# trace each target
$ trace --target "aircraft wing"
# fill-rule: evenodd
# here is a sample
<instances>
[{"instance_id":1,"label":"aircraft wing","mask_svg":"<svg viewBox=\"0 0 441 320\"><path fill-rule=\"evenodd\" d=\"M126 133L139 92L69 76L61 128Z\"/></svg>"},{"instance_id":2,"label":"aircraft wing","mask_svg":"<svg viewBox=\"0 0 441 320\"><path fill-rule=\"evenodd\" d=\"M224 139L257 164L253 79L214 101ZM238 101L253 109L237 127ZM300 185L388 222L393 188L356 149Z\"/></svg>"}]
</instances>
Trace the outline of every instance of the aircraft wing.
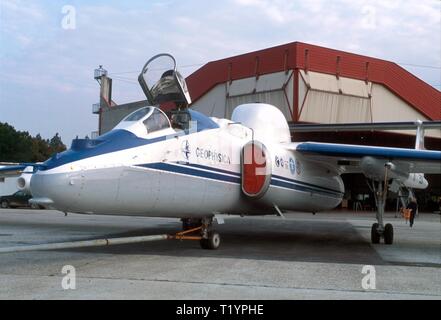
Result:
<instances>
[{"instance_id":1,"label":"aircraft wing","mask_svg":"<svg viewBox=\"0 0 441 320\"><path fill-rule=\"evenodd\" d=\"M362 172L359 165L361 160L365 157L370 157L378 159L382 159L392 162L402 169L410 173L418 173L441 174L441 151L425 150L370 146L353 145L326 143L309 142L303 142L299 143L290 143L286 148L301 153L307 159L325 163L340 168L342 172Z\"/></svg>"},{"instance_id":2,"label":"aircraft wing","mask_svg":"<svg viewBox=\"0 0 441 320\"><path fill-rule=\"evenodd\" d=\"M30 167L32 167L32 171L30 172L35 172L35 171L39 165L40 164L30 163L23 163L21 164L0 166L0 178L17 177L21 175L26 168ZM26 171L30 171L31 168L30 168Z\"/></svg>"}]
</instances>

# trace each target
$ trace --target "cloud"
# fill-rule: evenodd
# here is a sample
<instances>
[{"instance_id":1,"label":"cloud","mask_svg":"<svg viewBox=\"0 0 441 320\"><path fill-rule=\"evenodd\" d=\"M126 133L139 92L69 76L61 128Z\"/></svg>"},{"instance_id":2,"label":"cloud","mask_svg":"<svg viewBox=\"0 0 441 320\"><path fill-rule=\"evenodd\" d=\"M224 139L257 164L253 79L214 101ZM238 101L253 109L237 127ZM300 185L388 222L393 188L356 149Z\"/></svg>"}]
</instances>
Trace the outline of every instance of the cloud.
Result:
<instances>
[{"instance_id":1,"label":"cloud","mask_svg":"<svg viewBox=\"0 0 441 320\"><path fill-rule=\"evenodd\" d=\"M234 3L240 6L247 7L250 11L254 9L256 11L261 15L265 16L267 21L274 23L279 24L287 23L293 19L293 2L282 1L278 0L273 1L263 0L234 0Z\"/></svg>"},{"instance_id":2,"label":"cloud","mask_svg":"<svg viewBox=\"0 0 441 320\"><path fill-rule=\"evenodd\" d=\"M400 62L424 65L441 66L440 2L431 0L419 1L381 0L289 1L246 0L206 1L201 0L132 2L76 0L72 2L76 9L76 30L61 29L62 4L57 2L1 0L0 36L2 43L0 54L0 121L7 119L10 123L29 127L38 132L44 127L49 137L61 127L68 140L78 134L84 136L97 128L97 117L91 113L91 105L99 100L99 88L93 77L93 69L102 63L110 74L124 72L114 76L114 100L121 103L145 98L136 81L137 73L148 58L160 52L171 52L177 59L178 65L192 65L181 70L185 76L195 70L196 66L214 60L293 41L302 41ZM415 68L410 70L428 82L440 85L439 69ZM47 115L35 112L32 116L36 121L25 121L22 110L27 109L34 111L43 110L53 115L50 120ZM79 121L68 123L62 115L67 113ZM30 95L34 99L23 99L24 94Z\"/></svg>"},{"instance_id":3,"label":"cloud","mask_svg":"<svg viewBox=\"0 0 441 320\"><path fill-rule=\"evenodd\" d=\"M44 11L34 3L17 0L2 0L1 4L2 8L2 14L6 13L7 14L16 18L21 18L35 20L42 20L45 16Z\"/></svg>"}]
</instances>

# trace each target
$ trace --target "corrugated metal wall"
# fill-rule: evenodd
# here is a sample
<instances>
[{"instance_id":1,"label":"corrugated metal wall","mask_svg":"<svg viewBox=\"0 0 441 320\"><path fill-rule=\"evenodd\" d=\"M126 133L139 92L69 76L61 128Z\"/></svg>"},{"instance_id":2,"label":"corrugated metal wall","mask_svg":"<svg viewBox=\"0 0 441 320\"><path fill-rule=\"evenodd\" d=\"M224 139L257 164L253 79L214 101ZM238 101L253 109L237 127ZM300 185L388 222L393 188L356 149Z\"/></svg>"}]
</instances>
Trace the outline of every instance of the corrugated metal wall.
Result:
<instances>
[{"instance_id":1,"label":"corrugated metal wall","mask_svg":"<svg viewBox=\"0 0 441 320\"><path fill-rule=\"evenodd\" d=\"M287 120L291 119L292 113L293 89L293 82L292 71L287 72L279 72L258 77L254 77L237 80L218 85L212 89L195 103L192 108L205 114L221 118L231 118L231 114L235 107L241 104L254 102L269 103L274 105L281 109Z\"/></svg>"},{"instance_id":2,"label":"corrugated metal wall","mask_svg":"<svg viewBox=\"0 0 441 320\"><path fill-rule=\"evenodd\" d=\"M235 107L241 104L258 102L259 103L266 103L271 104L276 106L280 109L287 119L291 118L292 111L291 111L284 93L284 90L273 90L275 91L262 92L251 94L242 95L230 97L227 98L227 104L226 108L227 112L227 117L230 118L233 111Z\"/></svg>"},{"instance_id":3,"label":"corrugated metal wall","mask_svg":"<svg viewBox=\"0 0 441 320\"><path fill-rule=\"evenodd\" d=\"M304 122L323 123L372 122L371 97L371 93L372 83L363 81L314 72L306 72L300 69L299 86L299 99L300 97L299 120Z\"/></svg>"},{"instance_id":4,"label":"corrugated metal wall","mask_svg":"<svg viewBox=\"0 0 441 320\"><path fill-rule=\"evenodd\" d=\"M318 123L340 123L363 122L371 122L372 116L370 108L370 98L363 98L321 91L312 90L308 93L306 101L300 114L299 121Z\"/></svg>"}]
</instances>

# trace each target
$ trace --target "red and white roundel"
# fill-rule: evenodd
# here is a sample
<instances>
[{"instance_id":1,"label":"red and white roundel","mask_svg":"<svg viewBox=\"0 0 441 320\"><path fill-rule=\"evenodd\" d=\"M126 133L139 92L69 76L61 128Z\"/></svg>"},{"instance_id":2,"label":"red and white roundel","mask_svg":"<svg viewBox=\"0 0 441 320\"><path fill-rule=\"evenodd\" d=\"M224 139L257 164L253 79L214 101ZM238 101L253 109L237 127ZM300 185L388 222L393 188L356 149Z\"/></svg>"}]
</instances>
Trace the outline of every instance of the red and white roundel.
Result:
<instances>
[{"instance_id":1,"label":"red and white roundel","mask_svg":"<svg viewBox=\"0 0 441 320\"><path fill-rule=\"evenodd\" d=\"M250 197L255 198L262 196L267 190L269 186L271 177L271 163L268 158L266 149L264 145L257 141L251 141L244 146L242 150L242 190L244 194Z\"/></svg>"}]
</instances>

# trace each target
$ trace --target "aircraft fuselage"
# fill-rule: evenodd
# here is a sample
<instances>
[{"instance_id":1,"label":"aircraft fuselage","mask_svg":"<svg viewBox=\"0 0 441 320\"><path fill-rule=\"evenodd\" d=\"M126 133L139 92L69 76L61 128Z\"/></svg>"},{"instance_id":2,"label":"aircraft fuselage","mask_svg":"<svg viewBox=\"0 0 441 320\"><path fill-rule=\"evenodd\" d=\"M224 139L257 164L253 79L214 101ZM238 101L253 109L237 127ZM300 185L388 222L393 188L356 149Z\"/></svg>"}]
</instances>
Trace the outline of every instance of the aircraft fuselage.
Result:
<instances>
[{"instance_id":1,"label":"aircraft fuselage","mask_svg":"<svg viewBox=\"0 0 441 320\"><path fill-rule=\"evenodd\" d=\"M268 156L271 160L271 182L265 194L257 199L249 199L241 192L241 149L250 139L250 135L233 133L231 128L226 127L185 134L172 134L147 141L131 142L131 139L140 139L125 130L114 130L110 135L109 140L95 146L75 151L71 150L47 161L45 170L37 171L32 177L30 187L34 199L46 199L51 207L67 212L120 215L131 215L163 217L199 217L221 213L226 214L268 214L268 209L276 205L282 210L306 211L315 212L333 208L339 204L344 192L344 185L339 175L317 163L305 161L300 154L274 145L267 145ZM127 144L128 148L120 144Z\"/></svg>"}]
</instances>

